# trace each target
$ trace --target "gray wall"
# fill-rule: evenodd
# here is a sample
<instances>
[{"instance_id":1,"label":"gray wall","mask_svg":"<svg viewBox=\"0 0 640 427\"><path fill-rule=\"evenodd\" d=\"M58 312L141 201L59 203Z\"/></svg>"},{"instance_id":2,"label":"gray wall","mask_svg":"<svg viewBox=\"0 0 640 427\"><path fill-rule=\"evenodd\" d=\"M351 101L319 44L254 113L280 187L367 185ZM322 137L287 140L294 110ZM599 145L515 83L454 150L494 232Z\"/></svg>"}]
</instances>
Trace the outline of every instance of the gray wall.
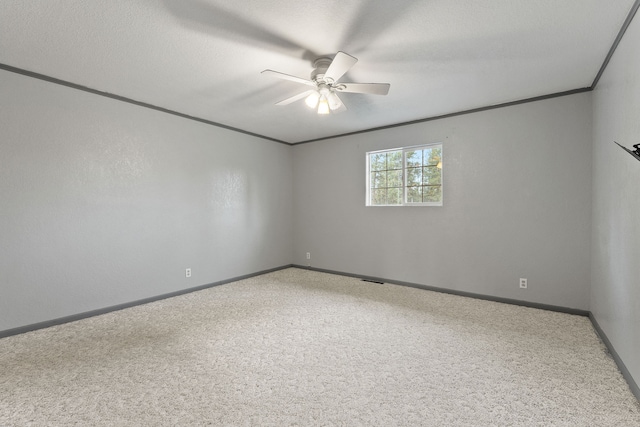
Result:
<instances>
[{"instance_id":1,"label":"gray wall","mask_svg":"<svg viewBox=\"0 0 640 427\"><path fill-rule=\"evenodd\" d=\"M294 263L348 273L373 276L456 290L585 310L589 309L591 208L591 94L584 93L563 97L341 138L294 146ZM365 151L440 141L444 143L444 207L365 207ZM522 291L517 284L520 277L528 278L530 288ZM311 253L310 263L305 259L306 251Z\"/></svg>"},{"instance_id":2,"label":"gray wall","mask_svg":"<svg viewBox=\"0 0 640 427\"><path fill-rule=\"evenodd\" d=\"M292 166L291 147L0 70L0 293L0 331L163 294L284 265L291 263ZM186 267L192 268L192 278L185 279Z\"/></svg>"},{"instance_id":3,"label":"gray wall","mask_svg":"<svg viewBox=\"0 0 640 427\"><path fill-rule=\"evenodd\" d=\"M614 140L628 147L640 143L640 29L639 16L636 17L628 29L593 94L593 124L594 132L593 155L593 231L591 311L636 382L640 383L640 162L616 146Z\"/></svg>"}]
</instances>

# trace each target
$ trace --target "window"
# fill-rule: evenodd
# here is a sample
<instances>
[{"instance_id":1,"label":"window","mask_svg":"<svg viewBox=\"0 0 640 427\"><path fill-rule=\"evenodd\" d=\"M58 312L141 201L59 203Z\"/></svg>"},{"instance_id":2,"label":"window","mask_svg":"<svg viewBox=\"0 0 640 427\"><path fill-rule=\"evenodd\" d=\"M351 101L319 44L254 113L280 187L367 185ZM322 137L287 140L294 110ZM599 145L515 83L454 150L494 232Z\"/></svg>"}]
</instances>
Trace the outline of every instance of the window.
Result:
<instances>
[{"instance_id":1,"label":"window","mask_svg":"<svg viewBox=\"0 0 640 427\"><path fill-rule=\"evenodd\" d=\"M367 152L367 206L441 206L443 198L442 189L442 143L372 152Z\"/></svg>"}]
</instances>

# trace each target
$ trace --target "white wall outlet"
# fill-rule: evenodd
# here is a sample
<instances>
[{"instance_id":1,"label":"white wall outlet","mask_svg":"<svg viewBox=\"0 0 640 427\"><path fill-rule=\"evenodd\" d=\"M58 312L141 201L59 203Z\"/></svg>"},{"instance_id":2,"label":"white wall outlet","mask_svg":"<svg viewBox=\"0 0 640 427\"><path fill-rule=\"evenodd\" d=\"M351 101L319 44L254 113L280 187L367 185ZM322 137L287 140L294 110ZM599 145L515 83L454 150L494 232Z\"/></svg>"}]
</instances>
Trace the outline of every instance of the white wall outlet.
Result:
<instances>
[{"instance_id":1,"label":"white wall outlet","mask_svg":"<svg viewBox=\"0 0 640 427\"><path fill-rule=\"evenodd\" d=\"M185 276L186 278L190 278L191 276L191 268L186 268L185 272Z\"/></svg>"},{"instance_id":2,"label":"white wall outlet","mask_svg":"<svg viewBox=\"0 0 640 427\"><path fill-rule=\"evenodd\" d=\"M528 285L527 283L527 279L525 278L520 278L519 281L519 287L522 289L526 289Z\"/></svg>"},{"instance_id":3,"label":"white wall outlet","mask_svg":"<svg viewBox=\"0 0 640 427\"><path fill-rule=\"evenodd\" d=\"M311 257L310 252L307 252L306 255L306 259L309 260L310 260Z\"/></svg>"}]
</instances>

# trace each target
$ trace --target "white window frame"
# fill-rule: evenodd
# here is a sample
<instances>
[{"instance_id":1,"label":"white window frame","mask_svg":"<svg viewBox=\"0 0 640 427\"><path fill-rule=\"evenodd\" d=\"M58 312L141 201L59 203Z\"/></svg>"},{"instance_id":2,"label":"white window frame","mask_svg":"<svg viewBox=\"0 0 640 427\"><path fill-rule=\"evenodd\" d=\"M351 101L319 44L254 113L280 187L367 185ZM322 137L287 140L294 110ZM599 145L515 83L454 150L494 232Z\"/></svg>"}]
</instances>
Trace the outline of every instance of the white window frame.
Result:
<instances>
[{"instance_id":1,"label":"white window frame","mask_svg":"<svg viewBox=\"0 0 640 427\"><path fill-rule=\"evenodd\" d=\"M412 151L435 147L439 147L441 154L441 166L444 161L443 142L431 143L413 146L388 149L366 152L366 206L377 207L420 206L443 206L444 192L444 179L443 168L441 167L441 180L440 186L441 190L441 198L439 202L425 202L413 203L407 202L407 158L406 153ZM402 174L402 204L372 204L371 199L371 172L370 161L371 155L382 153L395 152L402 151L402 161L403 165Z\"/></svg>"}]
</instances>

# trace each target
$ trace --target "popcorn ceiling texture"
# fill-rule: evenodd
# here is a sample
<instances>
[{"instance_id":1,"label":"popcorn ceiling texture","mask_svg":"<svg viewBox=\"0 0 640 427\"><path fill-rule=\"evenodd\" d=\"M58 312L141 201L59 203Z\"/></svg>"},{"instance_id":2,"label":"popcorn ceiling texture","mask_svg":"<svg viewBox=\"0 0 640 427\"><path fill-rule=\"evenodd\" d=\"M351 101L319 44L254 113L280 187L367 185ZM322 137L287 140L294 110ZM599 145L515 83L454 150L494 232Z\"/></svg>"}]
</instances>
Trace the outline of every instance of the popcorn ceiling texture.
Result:
<instances>
[{"instance_id":1,"label":"popcorn ceiling texture","mask_svg":"<svg viewBox=\"0 0 640 427\"><path fill-rule=\"evenodd\" d=\"M597 426L640 426L640 407L587 318L385 284L379 285L339 276L296 269L288 269L190 294L0 340L0 425L167 426L171 425L300 426L326 425L363 426L490 426L518 425Z\"/></svg>"},{"instance_id":2,"label":"popcorn ceiling texture","mask_svg":"<svg viewBox=\"0 0 640 427\"><path fill-rule=\"evenodd\" d=\"M635 0L437 1L397 0L393 1L329 0L318 2L291 0L229 1L219 0L52 0L44 1L0 1L0 63L16 67L291 143L378 127L591 86ZM317 56L333 55L340 49L360 59L343 81L391 83L389 96L341 94L348 111L323 119L299 102L288 106L274 106L276 102L309 89L305 86L260 75L260 70L273 69L307 79Z\"/></svg>"}]
</instances>

